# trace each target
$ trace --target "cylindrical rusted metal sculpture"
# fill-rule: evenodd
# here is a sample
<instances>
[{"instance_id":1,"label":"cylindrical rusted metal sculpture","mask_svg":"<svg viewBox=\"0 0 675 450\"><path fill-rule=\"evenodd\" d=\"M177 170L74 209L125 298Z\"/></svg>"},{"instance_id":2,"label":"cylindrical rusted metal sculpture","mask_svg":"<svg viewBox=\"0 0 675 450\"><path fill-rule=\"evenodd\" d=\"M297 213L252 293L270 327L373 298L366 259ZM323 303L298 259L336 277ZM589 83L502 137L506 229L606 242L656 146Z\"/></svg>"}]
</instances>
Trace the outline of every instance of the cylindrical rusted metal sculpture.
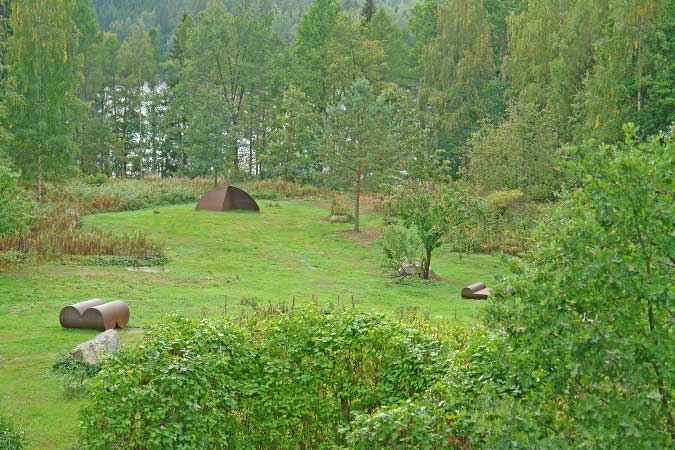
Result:
<instances>
[{"instance_id":1,"label":"cylindrical rusted metal sculpture","mask_svg":"<svg viewBox=\"0 0 675 450\"><path fill-rule=\"evenodd\" d=\"M463 298L468 299L488 299L490 291L483 282L478 282L462 289L461 294Z\"/></svg>"},{"instance_id":2,"label":"cylindrical rusted metal sculpture","mask_svg":"<svg viewBox=\"0 0 675 450\"><path fill-rule=\"evenodd\" d=\"M196 207L197 210L223 211L235 209L242 209L246 210L259 211L259 207L253 198L249 194L242 190L233 186L227 185L220 185L204 194L199 201Z\"/></svg>"},{"instance_id":3,"label":"cylindrical rusted metal sculpture","mask_svg":"<svg viewBox=\"0 0 675 450\"><path fill-rule=\"evenodd\" d=\"M90 300L67 306L61 310L59 318L61 326L65 328L80 328L83 313L89 308L101 305L105 303L103 300L97 299Z\"/></svg>"},{"instance_id":4,"label":"cylindrical rusted metal sculpture","mask_svg":"<svg viewBox=\"0 0 675 450\"><path fill-rule=\"evenodd\" d=\"M115 301L107 303L97 299L93 299L63 308L59 317L61 325L65 328L76 328L106 330L116 328L124 328L128 323L130 316L130 311L128 305L120 301Z\"/></svg>"}]
</instances>

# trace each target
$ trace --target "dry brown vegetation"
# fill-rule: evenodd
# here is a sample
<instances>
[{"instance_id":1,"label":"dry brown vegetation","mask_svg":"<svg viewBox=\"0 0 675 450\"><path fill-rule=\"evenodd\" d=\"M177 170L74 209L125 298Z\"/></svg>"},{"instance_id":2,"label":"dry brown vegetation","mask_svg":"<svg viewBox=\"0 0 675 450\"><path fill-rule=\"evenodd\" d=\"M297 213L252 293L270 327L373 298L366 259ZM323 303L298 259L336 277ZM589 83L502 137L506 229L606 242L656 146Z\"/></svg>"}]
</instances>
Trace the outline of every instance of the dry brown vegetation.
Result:
<instances>
[{"instance_id":1,"label":"dry brown vegetation","mask_svg":"<svg viewBox=\"0 0 675 450\"><path fill-rule=\"evenodd\" d=\"M106 233L96 229L88 230L82 228L79 213L72 211L55 213L41 219L26 233L11 235L0 238L0 252L12 251L27 256L40 262L59 259L66 256L121 256L147 258L154 258L163 254L163 245L159 244L148 239L143 233L115 235L111 233Z\"/></svg>"}]
</instances>

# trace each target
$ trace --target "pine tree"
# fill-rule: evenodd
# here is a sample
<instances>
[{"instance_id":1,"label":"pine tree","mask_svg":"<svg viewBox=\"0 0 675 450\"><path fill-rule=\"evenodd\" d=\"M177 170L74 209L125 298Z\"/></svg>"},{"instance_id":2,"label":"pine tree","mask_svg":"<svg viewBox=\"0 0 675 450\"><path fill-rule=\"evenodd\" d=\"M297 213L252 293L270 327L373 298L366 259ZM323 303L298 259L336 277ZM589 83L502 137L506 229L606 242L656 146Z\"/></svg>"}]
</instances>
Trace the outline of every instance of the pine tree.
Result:
<instances>
[{"instance_id":1,"label":"pine tree","mask_svg":"<svg viewBox=\"0 0 675 450\"><path fill-rule=\"evenodd\" d=\"M365 23L368 24L370 23L376 12L377 8L374 0L365 0L361 13L361 15Z\"/></svg>"},{"instance_id":2,"label":"pine tree","mask_svg":"<svg viewBox=\"0 0 675 450\"><path fill-rule=\"evenodd\" d=\"M375 96L372 85L365 78L354 80L350 90L341 95L337 101L328 108L321 147L321 156L327 174L354 188L355 195L354 212L354 231L360 232L360 202L363 189L367 183L377 184L385 179L388 174L396 173L398 167L400 174L401 151L391 114L392 109L384 98Z\"/></svg>"}]
</instances>

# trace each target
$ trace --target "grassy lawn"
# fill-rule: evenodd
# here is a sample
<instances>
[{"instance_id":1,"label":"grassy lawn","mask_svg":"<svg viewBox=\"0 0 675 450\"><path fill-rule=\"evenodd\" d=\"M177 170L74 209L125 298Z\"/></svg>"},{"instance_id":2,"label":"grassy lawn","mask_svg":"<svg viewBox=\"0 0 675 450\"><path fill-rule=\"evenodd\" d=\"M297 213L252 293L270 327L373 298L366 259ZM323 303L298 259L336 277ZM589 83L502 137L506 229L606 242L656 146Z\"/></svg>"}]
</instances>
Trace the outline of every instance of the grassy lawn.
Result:
<instances>
[{"instance_id":1,"label":"grassy lawn","mask_svg":"<svg viewBox=\"0 0 675 450\"><path fill-rule=\"evenodd\" d=\"M59 355L97 334L93 331L65 330L59 326L58 313L64 305L95 297L107 300L122 299L131 306L131 328L122 332L123 343L135 340L141 335L135 328L148 326L162 318L166 313L180 311L191 317L211 317L224 313L234 315L249 307L241 304L242 298L255 299L260 305L270 302L308 304L314 298L321 304L335 303L338 296L350 304L353 295L357 310L395 312L399 307L417 306L422 314L426 310L432 319L464 324L475 322L481 306L479 302L463 300L459 297L460 286L479 280L490 282L503 271L499 258L483 255L462 256L440 249L434 255L433 270L443 281L402 283L389 280L380 269L380 249L373 243L381 224L378 215L366 214L363 222L366 232L357 238L349 232L350 224L330 224L322 220L328 211L305 202L261 201L262 213L238 212L217 213L192 210L194 205L184 205L125 213L103 214L85 217L85 225L118 232L145 231L151 238L165 242L171 260L165 273L154 274L130 271L122 267L95 267L52 264L20 267L11 273L0 273L0 411L11 414L15 422L27 432L28 449L67 449L76 441L78 411L83 401L66 398L58 381L49 374L49 369Z\"/></svg>"}]
</instances>

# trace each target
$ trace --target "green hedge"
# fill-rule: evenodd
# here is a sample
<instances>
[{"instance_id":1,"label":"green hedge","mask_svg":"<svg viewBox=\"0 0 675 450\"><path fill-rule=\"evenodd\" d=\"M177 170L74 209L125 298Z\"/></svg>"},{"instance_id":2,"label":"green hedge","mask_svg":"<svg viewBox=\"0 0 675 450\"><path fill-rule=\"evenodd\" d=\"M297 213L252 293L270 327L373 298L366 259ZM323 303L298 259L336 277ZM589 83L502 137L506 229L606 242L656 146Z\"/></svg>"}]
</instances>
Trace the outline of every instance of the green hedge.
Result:
<instances>
[{"instance_id":1,"label":"green hedge","mask_svg":"<svg viewBox=\"0 0 675 450\"><path fill-rule=\"evenodd\" d=\"M336 313L332 314L295 310L285 315L252 318L243 321L221 320L194 322L175 316L148 332L142 346L125 348L105 366L92 384L91 404L82 413L82 447L89 449L130 448L233 449L264 448L268 449L331 448L344 444L344 436L356 414L370 413L383 405L391 405L427 391L447 370L447 356L434 336L375 314Z\"/></svg>"}]
</instances>

